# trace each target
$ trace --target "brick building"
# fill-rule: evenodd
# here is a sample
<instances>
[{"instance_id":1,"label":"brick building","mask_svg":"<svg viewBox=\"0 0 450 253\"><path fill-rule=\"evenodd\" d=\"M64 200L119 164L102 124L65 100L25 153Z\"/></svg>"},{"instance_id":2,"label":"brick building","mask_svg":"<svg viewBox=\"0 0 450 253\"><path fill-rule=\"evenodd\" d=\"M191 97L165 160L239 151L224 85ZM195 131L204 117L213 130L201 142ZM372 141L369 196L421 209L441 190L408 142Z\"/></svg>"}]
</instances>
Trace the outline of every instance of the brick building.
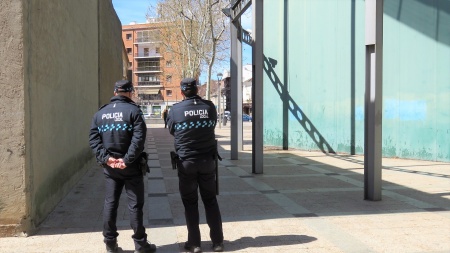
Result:
<instances>
[{"instance_id":1,"label":"brick building","mask_svg":"<svg viewBox=\"0 0 450 253\"><path fill-rule=\"evenodd\" d=\"M136 91L135 98L136 102L141 105L144 112L148 116L156 118L161 117L161 112L166 108L170 108L173 104L182 100L182 97L179 91L180 75L175 67L176 59L172 58L169 53L165 52L160 33L164 23L156 19L150 19L145 23L138 24L134 23L122 26L122 38L130 61L129 65L128 78L133 82Z\"/></svg>"}]
</instances>

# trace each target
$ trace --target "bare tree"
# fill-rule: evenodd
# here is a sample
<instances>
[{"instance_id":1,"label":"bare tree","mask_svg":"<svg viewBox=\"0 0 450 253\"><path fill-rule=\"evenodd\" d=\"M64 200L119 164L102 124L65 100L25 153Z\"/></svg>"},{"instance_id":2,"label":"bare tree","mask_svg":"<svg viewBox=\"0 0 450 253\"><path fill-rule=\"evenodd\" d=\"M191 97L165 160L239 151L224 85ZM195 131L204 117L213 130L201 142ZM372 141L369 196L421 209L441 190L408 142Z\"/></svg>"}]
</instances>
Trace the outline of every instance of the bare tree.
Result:
<instances>
[{"instance_id":1,"label":"bare tree","mask_svg":"<svg viewBox=\"0 0 450 253\"><path fill-rule=\"evenodd\" d=\"M156 9L156 13L165 25L161 32L161 39L165 49L176 61L174 61L181 77L199 77L202 71L206 69L207 73L206 99L210 99L210 92L211 76L214 69L214 64L228 59L229 21L224 14L220 11L229 4L229 0L159 0ZM154 12L153 8L149 13Z\"/></svg>"}]
</instances>

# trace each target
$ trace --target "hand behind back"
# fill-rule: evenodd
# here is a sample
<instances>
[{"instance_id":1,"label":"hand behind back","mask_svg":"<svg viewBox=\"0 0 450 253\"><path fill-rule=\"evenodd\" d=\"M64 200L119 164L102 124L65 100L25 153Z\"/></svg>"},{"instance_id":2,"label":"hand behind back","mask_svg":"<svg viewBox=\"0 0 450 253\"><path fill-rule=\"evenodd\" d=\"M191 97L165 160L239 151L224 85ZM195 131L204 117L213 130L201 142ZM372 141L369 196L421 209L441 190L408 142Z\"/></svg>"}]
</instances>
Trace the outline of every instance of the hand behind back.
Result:
<instances>
[{"instance_id":1,"label":"hand behind back","mask_svg":"<svg viewBox=\"0 0 450 253\"><path fill-rule=\"evenodd\" d=\"M122 158L117 159L110 157L109 157L107 162L108 163L106 164L112 168L122 169L126 168L126 166Z\"/></svg>"}]
</instances>

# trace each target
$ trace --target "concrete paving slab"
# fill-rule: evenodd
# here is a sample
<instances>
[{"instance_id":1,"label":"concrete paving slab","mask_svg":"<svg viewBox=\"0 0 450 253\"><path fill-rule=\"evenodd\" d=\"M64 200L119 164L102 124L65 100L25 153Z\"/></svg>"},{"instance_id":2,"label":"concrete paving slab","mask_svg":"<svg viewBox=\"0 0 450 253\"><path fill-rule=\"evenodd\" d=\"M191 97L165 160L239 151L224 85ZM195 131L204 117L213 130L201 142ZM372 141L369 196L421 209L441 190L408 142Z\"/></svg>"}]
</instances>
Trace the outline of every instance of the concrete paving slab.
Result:
<instances>
[{"instance_id":1,"label":"concrete paving slab","mask_svg":"<svg viewBox=\"0 0 450 253\"><path fill-rule=\"evenodd\" d=\"M244 151L239 154L239 160L230 160L230 127L216 129L221 156L225 158L219 165L220 187L219 204L221 208L225 241L225 252L305 252L309 253L358 252L408 253L425 252L435 253L450 252L450 163L383 158L383 195L381 201L367 201L363 199L364 191L363 156L335 155L296 150L278 150L271 147L265 150L264 168L265 174L251 174L251 144L244 145ZM103 175L101 168L93 166L39 227L35 236L0 238L0 252L105 252L105 247L102 241ZM147 228L148 239L159 247L157 252L184 252L183 244L187 237L183 207L178 190L177 172L171 169L169 153L173 148L173 139L163 125L154 124L148 129L147 152L151 154L151 172L145 176L146 206L144 210L144 223ZM134 248L128 214L126 197L123 192L118 212L119 242L120 252L133 252ZM204 214L204 207L200 201L199 208L201 220L202 249L206 252L211 252L211 244ZM244 139L247 144L251 138L251 123L245 122L244 127Z\"/></svg>"}]
</instances>

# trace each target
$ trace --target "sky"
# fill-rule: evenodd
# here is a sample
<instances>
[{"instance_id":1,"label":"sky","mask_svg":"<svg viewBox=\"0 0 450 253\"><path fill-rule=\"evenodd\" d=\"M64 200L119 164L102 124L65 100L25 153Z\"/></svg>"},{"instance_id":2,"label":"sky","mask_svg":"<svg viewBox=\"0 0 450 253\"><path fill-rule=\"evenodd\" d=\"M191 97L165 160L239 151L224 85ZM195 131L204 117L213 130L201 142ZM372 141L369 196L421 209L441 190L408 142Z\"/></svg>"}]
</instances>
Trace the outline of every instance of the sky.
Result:
<instances>
[{"instance_id":1,"label":"sky","mask_svg":"<svg viewBox=\"0 0 450 253\"><path fill-rule=\"evenodd\" d=\"M150 6L156 6L158 1L159 0L112 0L113 5L116 12L122 24L123 25L127 25L131 22L141 23L145 23L146 20L146 16ZM241 21L242 27L247 30L251 31L252 23L251 6L248 11L242 16ZM251 64L251 47L243 43L243 65ZM205 73L202 73L202 76L200 76L200 83L204 83L206 80ZM229 70L229 63L223 67L219 67L225 70ZM213 74L212 79L217 75Z\"/></svg>"},{"instance_id":2,"label":"sky","mask_svg":"<svg viewBox=\"0 0 450 253\"><path fill-rule=\"evenodd\" d=\"M127 25L131 22L141 23L145 23L146 19L146 15L148 10L151 5L156 6L157 0L112 0L113 5L116 12L122 24L123 25Z\"/></svg>"}]
</instances>

